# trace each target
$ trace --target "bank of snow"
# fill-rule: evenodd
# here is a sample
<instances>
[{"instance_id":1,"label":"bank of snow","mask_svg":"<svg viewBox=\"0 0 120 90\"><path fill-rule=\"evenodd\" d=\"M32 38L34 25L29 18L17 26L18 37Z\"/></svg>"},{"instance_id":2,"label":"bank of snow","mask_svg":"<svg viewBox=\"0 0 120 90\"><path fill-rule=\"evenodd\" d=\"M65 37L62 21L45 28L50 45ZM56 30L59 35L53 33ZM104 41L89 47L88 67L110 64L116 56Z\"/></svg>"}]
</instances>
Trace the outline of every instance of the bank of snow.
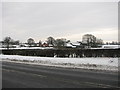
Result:
<instances>
[{"instance_id":1,"label":"bank of snow","mask_svg":"<svg viewBox=\"0 0 120 90\"><path fill-rule=\"evenodd\" d=\"M55 66L63 67L78 68L92 69L107 70L117 71L118 69L118 58L59 58L55 57L57 58L51 57L41 57L27 56L11 55L1 55L1 59L4 60L16 61L23 62L29 64L35 64Z\"/></svg>"}]
</instances>

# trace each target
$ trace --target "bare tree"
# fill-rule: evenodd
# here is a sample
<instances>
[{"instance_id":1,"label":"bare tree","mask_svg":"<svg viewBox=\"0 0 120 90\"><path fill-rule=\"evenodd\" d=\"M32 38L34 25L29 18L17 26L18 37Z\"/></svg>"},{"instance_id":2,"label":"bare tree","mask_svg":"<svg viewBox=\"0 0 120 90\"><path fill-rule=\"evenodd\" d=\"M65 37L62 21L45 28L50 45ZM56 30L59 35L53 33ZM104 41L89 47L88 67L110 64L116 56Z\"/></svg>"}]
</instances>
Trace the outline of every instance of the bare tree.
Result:
<instances>
[{"instance_id":1,"label":"bare tree","mask_svg":"<svg viewBox=\"0 0 120 90\"><path fill-rule=\"evenodd\" d=\"M34 39L30 38L27 40L27 42L31 48L32 45L35 45L35 43Z\"/></svg>"},{"instance_id":2,"label":"bare tree","mask_svg":"<svg viewBox=\"0 0 120 90\"><path fill-rule=\"evenodd\" d=\"M17 41L11 40L11 44L14 45L19 45L20 41L18 39Z\"/></svg>"},{"instance_id":3,"label":"bare tree","mask_svg":"<svg viewBox=\"0 0 120 90\"><path fill-rule=\"evenodd\" d=\"M11 37L5 37L3 41L5 44L7 48L8 50L9 48L9 46L12 40Z\"/></svg>"},{"instance_id":4,"label":"bare tree","mask_svg":"<svg viewBox=\"0 0 120 90\"><path fill-rule=\"evenodd\" d=\"M47 40L47 44L51 45L50 44L53 46L55 46L56 42L54 38L52 37L48 37Z\"/></svg>"},{"instance_id":5,"label":"bare tree","mask_svg":"<svg viewBox=\"0 0 120 90\"><path fill-rule=\"evenodd\" d=\"M42 42L43 41L39 40L39 46L42 46Z\"/></svg>"},{"instance_id":6,"label":"bare tree","mask_svg":"<svg viewBox=\"0 0 120 90\"><path fill-rule=\"evenodd\" d=\"M67 40L63 38L59 39L56 39L56 46L60 47L61 46L65 46L66 44L67 43L71 41L69 40Z\"/></svg>"}]
</instances>

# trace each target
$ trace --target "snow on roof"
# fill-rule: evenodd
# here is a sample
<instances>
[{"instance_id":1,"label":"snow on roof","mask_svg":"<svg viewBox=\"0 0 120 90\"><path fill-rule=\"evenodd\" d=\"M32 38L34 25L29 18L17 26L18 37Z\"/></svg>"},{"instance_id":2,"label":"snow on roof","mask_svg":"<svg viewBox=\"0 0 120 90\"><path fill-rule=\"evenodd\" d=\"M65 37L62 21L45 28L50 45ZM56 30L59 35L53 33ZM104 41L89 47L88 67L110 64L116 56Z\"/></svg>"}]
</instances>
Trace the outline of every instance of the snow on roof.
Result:
<instances>
[{"instance_id":1,"label":"snow on roof","mask_svg":"<svg viewBox=\"0 0 120 90\"><path fill-rule=\"evenodd\" d=\"M69 43L67 43L66 46L71 47L73 46Z\"/></svg>"},{"instance_id":2,"label":"snow on roof","mask_svg":"<svg viewBox=\"0 0 120 90\"><path fill-rule=\"evenodd\" d=\"M76 42L70 42L73 44L71 45L80 46L80 43Z\"/></svg>"},{"instance_id":3,"label":"snow on roof","mask_svg":"<svg viewBox=\"0 0 120 90\"><path fill-rule=\"evenodd\" d=\"M102 45L102 48L120 48L120 45Z\"/></svg>"}]
</instances>

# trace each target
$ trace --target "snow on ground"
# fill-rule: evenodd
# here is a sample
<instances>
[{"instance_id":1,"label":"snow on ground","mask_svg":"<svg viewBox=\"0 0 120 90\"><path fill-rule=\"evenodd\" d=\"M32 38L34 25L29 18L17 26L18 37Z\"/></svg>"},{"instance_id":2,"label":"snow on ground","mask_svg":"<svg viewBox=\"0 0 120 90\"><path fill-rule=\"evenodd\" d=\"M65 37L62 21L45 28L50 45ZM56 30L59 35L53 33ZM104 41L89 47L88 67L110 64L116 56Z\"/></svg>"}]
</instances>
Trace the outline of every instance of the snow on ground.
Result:
<instances>
[{"instance_id":1,"label":"snow on ground","mask_svg":"<svg viewBox=\"0 0 120 90\"><path fill-rule=\"evenodd\" d=\"M55 49L52 47L18 47L16 48L8 48L10 49ZM7 48L0 48L0 50L7 49Z\"/></svg>"},{"instance_id":2,"label":"snow on ground","mask_svg":"<svg viewBox=\"0 0 120 90\"><path fill-rule=\"evenodd\" d=\"M8 60L24 62L30 64L35 64L55 66L75 68L79 68L92 69L107 70L117 71L118 69L118 58L101 58L103 57L95 58L61 58L55 57L57 58L53 57L43 57L27 56L11 55L1 55L1 57L0 57L2 60L6 60L6 59Z\"/></svg>"}]
</instances>

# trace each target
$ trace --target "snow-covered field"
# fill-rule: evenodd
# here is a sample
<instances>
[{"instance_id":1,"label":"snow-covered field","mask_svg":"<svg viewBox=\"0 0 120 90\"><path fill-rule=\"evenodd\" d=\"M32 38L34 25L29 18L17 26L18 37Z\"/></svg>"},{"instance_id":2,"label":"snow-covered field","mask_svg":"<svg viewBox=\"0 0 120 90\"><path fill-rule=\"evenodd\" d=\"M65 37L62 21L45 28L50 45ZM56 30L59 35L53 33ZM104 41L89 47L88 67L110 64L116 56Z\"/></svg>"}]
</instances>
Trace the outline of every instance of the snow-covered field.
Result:
<instances>
[{"instance_id":1,"label":"snow-covered field","mask_svg":"<svg viewBox=\"0 0 120 90\"><path fill-rule=\"evenodd\" d=\"M2 60L6 60L22 63L33 64L42 65L57 66L62 67L77 68L92 69L103 70L118 71L118 58L101 58L103 57L97 58L59 58L55 57L57 58L53 57L43 57L27 56L11 55L1 55L0 59L1 58Z\"/></svg>"},{"instance_id":2,"label":"snow-covered field","mask_svg":"<svg viewBox=\"0 0 120 90\"><path fill-rule=\"evenodd\" d=\"M52 47L18 47L16 48L8 48L10 49L55 49ZM7 48L0 48L0 50L2 50L7 49Z\"/></svg>"}]
</instances>

